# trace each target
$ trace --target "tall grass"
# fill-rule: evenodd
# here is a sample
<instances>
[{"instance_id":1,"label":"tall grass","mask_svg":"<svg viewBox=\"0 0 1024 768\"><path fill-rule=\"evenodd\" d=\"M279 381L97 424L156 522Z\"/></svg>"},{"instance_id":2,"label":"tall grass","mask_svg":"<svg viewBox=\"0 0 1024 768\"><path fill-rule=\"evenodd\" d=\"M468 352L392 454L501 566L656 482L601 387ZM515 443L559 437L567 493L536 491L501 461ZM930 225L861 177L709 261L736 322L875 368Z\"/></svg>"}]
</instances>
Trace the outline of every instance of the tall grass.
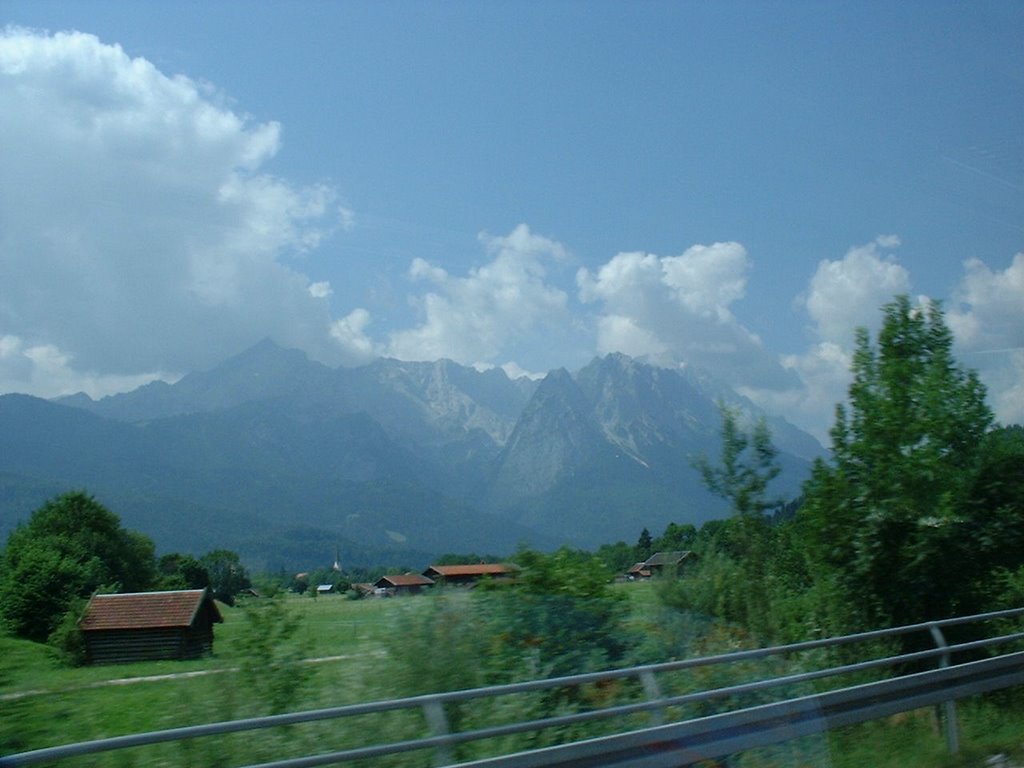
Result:
<instances>
[{"instance_id":1,"label":"tall grass","mask_svg":"<svg viewBox=\"0 0 1024 768\"><path fill-rule=\"evenodd\" d=\"M117 735L270 713L275 707L251 676L260 670L245 666L254 649L245 607L223 608L225 623L216 627L215 655L198 661L148 663L71 669L59 666L43 645L0 637L0 754ZM331 659L305 665L306 676L290 695L288 710L313 709L481 684L480 667L473 664L474 655L486 654L485 644L456 602L446 606L427 598L351 601L342 597L291 598L285 604L298 621L286 648L263 649L285 657L299 647L307 659ZM742 755L729 761L729 766L795 766L934 768L982 764L984 756L1001 752L1019 756L1024 739L1024 708L1019 689L961 704L963 756L949 757L930 709ZM92 757L66 765L115 766L232 766L427 734L421 713L411 712L297 726L259 733L203 739ZM702 653L717 653L747 642L735 629L663 611L647 583L621 586L633 609L622 631L631 639L637 662L652 662ZM524 696L448 714L466 728L511 721L540 712L548 702ZM514 738L464 750L466 756L506 751L589 734L582 732L540 734L531 741ZM664 682L674 692L720 683L717 669ZM363 763L369 768L431 765L431 754L417 753ZM595 689L580 700L594 706L604 694L630 692ZM749 668L741 673L755 677L771 670ZM142 682L145 677L178 675Z\"/></svg>"}]
</instances>

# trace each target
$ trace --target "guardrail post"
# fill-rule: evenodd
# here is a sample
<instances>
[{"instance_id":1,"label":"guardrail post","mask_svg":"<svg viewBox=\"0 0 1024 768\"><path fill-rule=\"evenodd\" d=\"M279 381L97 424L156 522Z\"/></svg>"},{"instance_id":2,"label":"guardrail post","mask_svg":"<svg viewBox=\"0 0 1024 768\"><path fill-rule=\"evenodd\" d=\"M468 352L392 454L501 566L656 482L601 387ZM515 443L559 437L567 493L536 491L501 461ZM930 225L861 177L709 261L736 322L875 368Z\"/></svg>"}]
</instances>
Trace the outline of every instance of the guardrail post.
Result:
<instances>
[{"instance_id":1,"label":"guardrail post","mask_svg":"<svg viewBox=\"0 0 1024 768\"><path fill-rule=\"evenodd\" d=\"M651 702L655 702L663 700L663 694L653 673L650 669L642 669L639 674L647 700ZM658 726L664 724L664 717L665 711L663 706L650 711L650 721L652 726Z\"/></svg>"},{"instance_id":2,"label":"guardrail post","mask_svg":"<svg viewBox=\"0 0 1024 768\"><path fill-rule=\"evenodd\" d=\"M450 732L448 721L442 702L437 699L428 699L422 706L427 724L433 736L448 736ZM435 749L434 765L447 765L454 762L449 743L444 743Z\"/></svg>"},{"instance_id":3,"label":"guardrail post","mask_svg":"<svg viewBox=\"0 0 1024 768\"><path fill-rule=\"evenodd\" d=\"M944 702L945 716L946 736L948 751L952 754L959 753L959 733L956 704L955 698ZM929 627L930 633L938 648L947 649L948 645L938 625L933 623ZM944 669L950 665L950 654L947 650L940 658L939 667Z\"/></svg>"}]
</instances>

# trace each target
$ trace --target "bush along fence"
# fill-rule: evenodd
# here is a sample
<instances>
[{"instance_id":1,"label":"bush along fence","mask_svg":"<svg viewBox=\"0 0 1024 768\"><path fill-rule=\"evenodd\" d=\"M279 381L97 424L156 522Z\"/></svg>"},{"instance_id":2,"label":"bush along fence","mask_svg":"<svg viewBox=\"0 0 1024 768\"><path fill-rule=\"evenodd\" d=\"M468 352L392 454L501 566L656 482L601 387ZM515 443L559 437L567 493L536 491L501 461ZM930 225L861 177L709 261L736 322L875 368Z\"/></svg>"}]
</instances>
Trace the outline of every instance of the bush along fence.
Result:
<instances>
[{"instance_id":1,"label":"bush along fence","mask_svg":"<svg viewBox=\"0 0 1024 768\"><path fill-rule=\"evenodd\" d=\"M74 757L240 733L359 718L364 724L345 733L363 737L363 743L333 747L329 739L314 739L322 751L256 763L249 768L303 768L377 758L385 765L401 765L401 755L415 756L416 765L518 768L608 766L661 767L678 766L813 736L836 727L854 724L928 706L940 706L949 751L959 750L955 700L1024 683L1024 632L1015 630L1024 609L1013 609L785 645L623 669L202 725L110 738L0 757L0 768L52 763ZM381 735L399 738L366 744ZM361 718L383 718L377 726ZM972 638L948 642L954 634Z\"/></svg>"}]
</instances>

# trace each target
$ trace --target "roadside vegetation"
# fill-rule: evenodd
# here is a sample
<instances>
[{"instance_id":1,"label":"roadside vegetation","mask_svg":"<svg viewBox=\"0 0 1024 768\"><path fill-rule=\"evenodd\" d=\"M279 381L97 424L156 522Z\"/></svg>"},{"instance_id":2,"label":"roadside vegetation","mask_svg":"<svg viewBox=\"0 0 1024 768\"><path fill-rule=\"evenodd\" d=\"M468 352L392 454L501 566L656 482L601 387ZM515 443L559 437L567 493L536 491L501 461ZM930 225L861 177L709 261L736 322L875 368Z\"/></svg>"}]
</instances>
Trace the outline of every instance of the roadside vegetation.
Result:
<instances>
[{"instance_id":1,"label":"roadside vegetation","mask_svg":"<svg viewBox=\"0 0 1024 768\"><path fill-rule=\"evenodd\" d=\"M152 541L122 528L116 516L82 492L48 502L10 536L0 564L0 755L50 745L136 732L653 663L1024 605L1024 428L994 426L980 382L952 359L952 340L937 304L920 309L901 296L884 308L884 324L876 341L860 332L848 402L837 407L831 459L818 462L801 498L785 503L768 495L777 467L770 434L763 423L746 424L738 411L722 406L722 449L717 458L693 457L708 487L730 502L732 517L700 527L671 523L659 537L644 529L635 544L611 543L592 553L564 548L548 554L522 549L511 558L520 569L516 580L486 582L471 591L450 587L409 599L354 599L355 592L316 597L316 579L348 580L325 572L301 579L250 578L235 554L218 549L201 557L173 553L157 559ZM987 755L1005 753L1024 763L1024 700L1011 689L961 705L962 755L948 756L932 710L911 713L738 757L730 766L979 766ZM209 587L223 604L213 657L194 661L75 668L82 656L75 623L86 598L95 591ZM392 739L424 736L422 719L398 713L378 721L331 722L280 729L264 736L216 737L82 762L89 765L235 765L365 743L383 730ZM642 690L597 687L519 697L511 704L454 707L447 713L454 729L560 714L603 705L609 697L641 697ZM459 748L456 759L598 734L603 726L574 726L495 744ZM629 566L657 552L691 550L680 572L643 582L615 583ZM742 664L728 673L713 669L675 683L690 691L753 679L766 669ZM429 765L422 755L376 761L372 765ZM245 596L253 580L262 586L263 597Z\"/></svg>"},{"instance_id":2,"label":"roadside vegetation","mask_svg":"<svg viewBox=\"0 0 1024 768\"><path fill-rule=\"evenodd\" d=\"M201 660L68 668L57 662L42 644L8 638L0 639L0 754L108 736L273 713L276 693L288 697L288 711L336 706L488 683L485 667L493 662L471 623L477 615L470 593L452 589L434 595L380 600L352 600L340 595L313 598L290 595L278 602L294 619L295 630L287 639L275 638L261 651L274 657L247 669L255 627L249 613L256 601L223 608L226 623L218 625L215 655ZM948 756L935 712L929 709L786 745L730 765L931 767L980 766L986 756L1005 752L1022 757L1024 711L1018 692L961 703L962 755ZM409 718L364 718L280 729L255 735L208 738L61 763L72 766L235 765L372 742L384 732L388 738L425 735L421 716ZM625 610L618 631L632 646L622 665L660 654L694 655L740 649L752 641L742 629L705 617L671 620L658 596L658 582L616 584L609 589ZM475 726L506 717L534 716L598 702L521 697L510 709L469 708L452 716L452 725ZM429 764L421 754L366 765L424 766ZM525 678L542 671L523 659L507 676ZM288 664L297 647L307 659L328 659L316 663ZM694 685L729 683L729 679L706 677L692 681ZM552 741L574 735L563 731L546 735ZM736 674L752 675L765 670L747 667ZM508 741L507 748L532 745Z\"/></svg>"}]
</instances>

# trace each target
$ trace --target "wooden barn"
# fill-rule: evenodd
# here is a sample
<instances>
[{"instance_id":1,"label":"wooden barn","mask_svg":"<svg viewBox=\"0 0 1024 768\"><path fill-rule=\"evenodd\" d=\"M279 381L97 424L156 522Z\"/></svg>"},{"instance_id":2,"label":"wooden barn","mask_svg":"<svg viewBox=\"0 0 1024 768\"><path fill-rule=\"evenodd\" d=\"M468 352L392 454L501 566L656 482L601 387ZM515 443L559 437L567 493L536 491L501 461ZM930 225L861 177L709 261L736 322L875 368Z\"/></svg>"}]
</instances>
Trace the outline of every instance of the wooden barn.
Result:
<instances>
[{"instance_id":1,"label":"wooden barn","mask_svg":"<svg viewBox=\"0 0 1024 768\"><path fill-rule=\"evenodd\" d=\"M392 595L405 595L418 594L422 589L434 586L434 581L422 575L413 573L407 573L399 575L386 575L380 578L374 585L377 594Z\"/></svg>"},{"instance_id":2,"label":"wooden barn","mask_svg":"<svg viewBox=\"0 0 1024 768\"><path fill-rule=\"evenodd\" d=\"M208 589L193 590L95 595L90 601L79 624L84 638L88 663L97 664L172 659L193 659L212 652L214 635L213 624L223 622L222 617Z\"/></svg>"},{"instance_id":3,"label":"wooden barn","mask_svg":"<svg viewBox=\"0 0 1024 768\"><path fill-rule=\"evenodd\" d=\"M501 563L478 563L476 564L433 565L423 572L424 576L438 583L450 586L475 586L481 579L488 578L498 580L508 580L514 577L517 570L515 566Z\"/></svg>"}]
</instances>

